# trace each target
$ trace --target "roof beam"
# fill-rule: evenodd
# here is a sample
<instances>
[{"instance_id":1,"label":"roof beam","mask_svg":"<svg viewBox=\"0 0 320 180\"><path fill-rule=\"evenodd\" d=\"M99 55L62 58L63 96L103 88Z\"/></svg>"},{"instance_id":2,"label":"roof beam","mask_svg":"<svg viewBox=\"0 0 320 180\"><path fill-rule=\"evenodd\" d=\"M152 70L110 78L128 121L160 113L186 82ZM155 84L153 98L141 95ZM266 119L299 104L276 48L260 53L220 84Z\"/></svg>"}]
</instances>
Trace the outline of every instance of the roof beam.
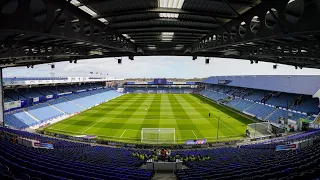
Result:
<instances>
[{"instance_id":1,"label":"roof beam","mask_svg":"<svg viewBox=\"0 0 320 180\"><path fill-rule=\"evenodd\" d=\"M148 35L146 36L134 36L134 38L130 37L133 39L137 41L138 40L142 40L150 38L157 38L161 39L161 35L157 35L151 36L152 35ZM175 35L174 34L173 39L191 39L195 40L199 37L195 36L187 36Z\"/></svg>"},{"instance_id":2,"label":"roof beam","mask_svg":"<svg viewBox=\"0 0 320 180\"><path fill-rule=\"evenodd\" d=\"M152 36L160 36L161 34L161 32L139 32L135 33L126 33L132 38L137 37ZM174 36L181 36L194 37L198 38L203 36L203 33L199 33L187 32L175 32Z\"/></svg>"},{"instance_id":3,"label":"roof beam","mask_svg":"<svg viewBox=\"0 0 320 180\"><path fill-rule=\"evenodd\" d=\"M156 27L163 28L170 28L175 29L182 28L193 29L197 29L205 31L209 31L213 29L220 27L218 26L213 26L215 25L207 26L196 26L188 24L179 24L181 25L169 24L164 23L162 24L156 25L148 24L132 26L129 25L127 26L113 27L114 29L118 31L123 30L125 31L131 29L137 29L148 28L152 27L152 28ZM171 32L170 30L169 32Z\"/></svg>"},{"instance_id":4,"label":"roof beam","mask_svg":"<svg viewBox=\"0 0 320 180\"><path fill-rule=\"evenodd\" d=\"M240 15L237 11L237 10L233 8L233 7L228 0L223 0L225 4L227 4L232 11L238 16L240 16Z\"/></svg>"},{"instance_id":5,"label":"roof beam","mask_svg":"<svg viewBox=\"0 0 320 180\"><path fill-rule=\"evenodd\" d=\"M63 8L65 8L65 11L67 11L72 14L77 16L85 20L91 25L99 27L103 29L105 28L105 24L104 24L96 19L92 19L91 16L80 9L70 4L67 6L65 6L66 2L68 3L70 3L64 0L55 0L50 2L54 4L57 6L62 9ZM121 37L124 39L126 38L121 34L111 28L106 29L110 32L111 32L119 37ZM118 49L121 50L128 51L127 49L110 45L110 48ZM133 44L135 44L130 41L128 39L126 43L133 45ZM128 50L135 52L135 48Z\"/></svg>"},{"instance_id":6,"label":"roof beam","mask_svg":"<svg viewBox=\"0 0 320 180\"><path fill-rule=\"evenodd\" d=\"M109 12L95 16L93 19L104 18L121 16L135 14L157 13L171 13L184 14L195 15L211 17L227 19L236 19L238 18L234 16L229 14L225 14L209 12L193 11L189 11L180 9L170 8L154 8L152 9L145 9L133 10L121 11L113 12Z\"/></svg>"},{"instance_id":7,"label":"roof beam","mask_svg":"<svg viewBox=\"0 0 320 180\"><path fill-rule=\"evenodd\" d=\"M84 0L79 4L76 6L92 5L102 3L111 2L115 2L118 0ZM229 2L231 3L231 4L243 6L247 6L252 7L256 5L254 3L242 2L238 0L233 0ZM212 0L210 1L219 2L223 2L223 0Z\"/></svg>"},{"instance_id":8,"label":"roof beam","mask_svg":"<svg viewBox=\"0 0 320 180\"><path fill-rule=\"evenodd\" d=\"M158 26L154 26L150 28L144 28L138 27L140 28L133 28L119 29L116 31L127 34L132 33L150 32L182 32L193 33L206 34L210 31L209 30L195 29L184 27L183 28L175 26L169 27Z\"/></svg>"},{"instance_id":9,"label":"roof beam","mask_svg":"<svg viewBox=\"0 0 320 180\"><path fill-rule=\"evenodd\" d=\"M204 20L200 19L196 20L193 20L189 18L183 18L179 17L178 19L164 18L154 18L146 17L146 19L140 19L132 20L134 19L127 21L129 20L114 21L113 23L109 23L111 24L110 26L112 27L114 25L118 25L123 23L124 24L128 24L128 22L133 23L138 23L142 22L142 23L146 22L157 21L177 22L195 23L212 24L217 24L218 26L218 23L213 21Z\"/></svg>"}]
</instances>

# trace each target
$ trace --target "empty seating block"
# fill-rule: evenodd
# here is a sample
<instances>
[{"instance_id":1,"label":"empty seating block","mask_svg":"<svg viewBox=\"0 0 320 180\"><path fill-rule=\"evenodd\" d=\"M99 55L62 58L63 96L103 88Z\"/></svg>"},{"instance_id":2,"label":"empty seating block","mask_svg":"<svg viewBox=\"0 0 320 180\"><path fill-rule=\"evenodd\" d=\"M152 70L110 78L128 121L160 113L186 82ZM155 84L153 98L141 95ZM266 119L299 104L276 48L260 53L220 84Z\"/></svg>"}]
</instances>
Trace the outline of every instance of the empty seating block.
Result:
<instances>
[{"instance_id":1,"label":"empty seating block","mask_svg":"<svg viewBox=\"0 0 320 180\"><path fill-rule=\"evenodd\" d=\"M27 108L27 111L32 115L38 119L42 122L55 118L64 114L64 113L61 112L52 107L47 103L43 103L41 104Z\"/></svg>"},{"instance_id":2,"label":"empty seating block","mask_svg":"<svg viewBox=\"0 0 320 180\"><path fill-rule=\"evenodd\" d=\"M261 119L265 119L274 109L274 107L267 106L262 104L255 103L255 104L246 110L246 112L247 112L254 115L258 118Z\"/></svg>"},{"instance_id":3,"label":"empty seating block","mask_svg":"<svg viewBox=\"0 0 320 180\"><path fill-rule=\"evenodd\" d=\"M4 118L5 124L9 125L10 126L15 127L19 129L23 129L34 125L38 123L38 122L23 111L19 111L12 114L5 114Z\"/></svg>"},{"instance_id":4,"label":"empty seating block","mask_svg":"<svg viewBox=\"0 0 320 180\"><path fill-rule=\"evenodd\" d=\"M77 105L73 103L62 97L63 98L59 98L48 102L48 103L61 110L64 112L65 112L69 114L73 114L77 112L79 112L83 110L84 110L84 108Z\"/></svg>"}]
</instances>

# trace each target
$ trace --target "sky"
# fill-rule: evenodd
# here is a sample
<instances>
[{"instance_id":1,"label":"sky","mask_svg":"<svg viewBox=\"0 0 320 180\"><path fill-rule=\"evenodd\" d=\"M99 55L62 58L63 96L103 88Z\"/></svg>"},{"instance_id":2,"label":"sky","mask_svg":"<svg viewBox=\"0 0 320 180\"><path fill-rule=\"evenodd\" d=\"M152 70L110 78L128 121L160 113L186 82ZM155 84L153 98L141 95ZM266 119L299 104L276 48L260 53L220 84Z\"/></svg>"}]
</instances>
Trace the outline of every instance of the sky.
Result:
<instances>
[{"instance_id":1,"label":"sky","mask_svg":"<svg viewBox=\"0 0 320 180\"><path fill-rule=\"evenodd\" d=\"M152 56L150 57L135 57L134 61L129 60L126 56L122 60L122 64L119 65L116 58L105 58L85 60L78 60L77 64L66 62L55 63L55 69L52 70L49 64L37 65L32 68L22 67L6 68L3 72L4 77L51 77L53 72L55 77L83 77L102 76L122 78L193 78L195 77L200 78L212 76L235 75L320 75L320 69L315 69L305 68L296 70L294 66L290 66L279 64L277 69L273 69L273 63L268 63L260 62L257 64L250 64L250 60L244 60L224 58L210 58L210 63L206 65L204 57L199 57L194 62L191 57L161 56ZM94 71L94 75L89 73Z\"/></svg>"}]
</instances>

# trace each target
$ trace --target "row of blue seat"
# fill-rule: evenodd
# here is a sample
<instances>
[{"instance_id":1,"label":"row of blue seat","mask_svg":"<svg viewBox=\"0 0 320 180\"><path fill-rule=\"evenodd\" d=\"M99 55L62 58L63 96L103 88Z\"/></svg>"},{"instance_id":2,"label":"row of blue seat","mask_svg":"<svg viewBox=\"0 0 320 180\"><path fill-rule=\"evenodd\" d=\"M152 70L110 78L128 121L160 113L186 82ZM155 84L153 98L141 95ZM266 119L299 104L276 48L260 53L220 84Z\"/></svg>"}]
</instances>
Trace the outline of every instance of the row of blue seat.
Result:
<instances>
[{"instance_id":1,"label":"row of blue seat","mask_svg":"<svg viewBox=\"0 0 320 180\"><path fill-rule=\"evenodd\" d=\"M30 126L33 126L40 123L62 116L66 114L71 114L78 113L95 105L99 104L116 97L122 94L115 91L111 91L107 89L99 89L91 91L77 94L72 94L56 99L51 100L47 102L38 104L24 109L25 110L19 110L15 112L10 112L5 115L5 123L10 126L20 129L24 129Z\"/></svg>"}]
</instances>

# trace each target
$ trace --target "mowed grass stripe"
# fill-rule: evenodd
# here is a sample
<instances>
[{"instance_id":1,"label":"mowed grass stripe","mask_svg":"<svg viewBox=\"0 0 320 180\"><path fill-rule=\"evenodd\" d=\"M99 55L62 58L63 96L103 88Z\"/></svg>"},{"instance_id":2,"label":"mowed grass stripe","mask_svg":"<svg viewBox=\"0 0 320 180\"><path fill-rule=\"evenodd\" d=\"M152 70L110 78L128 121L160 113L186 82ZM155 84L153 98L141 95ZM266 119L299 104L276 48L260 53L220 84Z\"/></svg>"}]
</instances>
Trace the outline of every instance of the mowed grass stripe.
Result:
<instances>
[{"instance_id":1,"label":"mowed grass stripe","mask_svg":"<svg viewBox=\"0 0 320 180\"><path fill-rule=\"evenodd\" d=\"M190 139L195 139L199 137L203 137L201 133L199 132L198 131L190 118L180 103L177 99L174 94L170 94L168 95L171 105L172 109L174 113L181 136L181 138L177 140L179 141ZM195 137L193 132L191 131L197 131L197 133L195 132L197 137Z\"/></svg>"},{"instance_id":2,"label":"mowed grass stripe","mask_svg":"<svg viewBox=\"0 0 320 180\"><path fill-rule=\"evenodd\" d=\"M157 94L155 94L151 102L151 104L148 110L147 109L147 114L145 115L143 123L141 128L159 128L160 115L161 101L161 95Z\"/></svg>"},{"instance_id":3,"label":"mowed grass stripe","mask_svg":"<svg viewBox=\"0 0 320 180\"><path fill-rule=\"evenodd\" d=\"M113 100L109 101L99 106L94 107L81 113L64 120L54 124L54 129L58 129L61 130L78 132L78 134L79 134L94 124L102 118L105 118L101 112L106 111L110 111L122 105L116 103L116 99ZM124 99L132 99L129 97L122 96L118 98ZM50 129L52 127L50 126L46 128Z\"/></svg>"},{"instance_id":4,"label":"mowed grass stripe","mask_svg":"<svg viewBox=\"0 0 320 180\"><path fill-rule=\"evenodd\" d=\"M253 121L247 118L220 105L216 104L205 98L199 95L194 95L189 98L198 99L207 103L207 106L213 107L218 110L218 114L217 116L221 115L220 119L224 125L232 129L236 133L240 135L244 135L248 124L253 123L255 123Z\"/></svg>"},{"instance_id":5,"label":"mowed grass stripe","mask_svg":"<svg viewBox=\"0 0 320 180\"><path fill-rule=\"evenodd\" d=\"M98 132L96 133L103 135L106 133L105 130L107 127L109 130L107 133L108 136L120 137L123 132L124 129L122 128L128 121L137 108L142 104L143 100L146 99L146 96L141 95L137 95L136 97L135 95L135 101L126 102L123 104L126 104L125 109L120 110L118 115L110 121L107 123L102 123L98 125L97 124Z\"/></svg>"},{"instance_id":6,"label":"mowed grass stripe","mask_svg":"<svg viewBox=\"0 0 320 180\"><path fill-rule=\"evenodd\" d=\"M204 119L205 117L200 113L194 110L194 109L191 104L193 104L184 99L185 96L188 96L188 94L182 94L180 95L176 94L172 95L174 96L181 106L181 107L186 113L190 120L188 123L188 124L191 124L186 126L191 126L192 133L195 138L198 139L204 138L204 137L200 130L198 129L196 124L195 124L193 119ZM181 121L177 122L180 123L180 122ZM183 124L185 123L184 121Z\"/></svg>"},{"instance_id":7,"label":"mowed grass stripe","mask_svg":"<svg viewBox=\"0 0 320 180\"><path fill-rule=\"evenodd\" d=\"M221 124L218 125L218 118L219 118L216 113L218 113L218 110L210 106L204 106L201 102L201 100L194 98L189 97L191 96L183 96L183 98L191 104L195 110L205 118L205 120L197 120L195 121L200 121L204 123L201 125L199 125L195 122L196 125L201 127L198 129L203 133L205 137L209 137L213 138L217 136L217 130L219 127L219 133L218 135L224 137L236 135L226 127ZM211 115L211 117L208 116L209 112Z\"/></svg>"},{"instance_id":8,"label":"mowed grass stripe","mask_svg":"<svg viewBox=\"0 0 320 180\"><path fill-rule=\"evenodd\" d=\"M117 103L117 101L111 104L113 105L109 106L106 106L96 113L94 110L93 114L87 116L87 120L85 121L92 121L92 119L97 119L95 120L94 121L94 126L89 126L90 128L85 129L85 134L89 134L92 135L92 134L100 136L113 137L116 131L113 127L119 124L117 124L111 123L114 117L110 116L108 116L109 113L116 112L121 112L123 107L126 107L130 105L130 102L129 104L125 101L124 100L134 99L138 99L139 98L138 94L130 97L120 97L124 103ZM119 123L122 119L118 119ZM102 105L107 105L108 103L104 104Z\"/></svg>"},{"instance_id":9,"label":"mowed grass stripe","mask_svg":"<svg viewBox=\"0 0 320 180\"><path fill-rule=\"evenodd\" d=\"M173 117L175 117L170 99L168 94L165 94L161 96L163 97L162 100L163 100L161 108L161 115L165 117L169 117L166 119L162 119L160 123L160 125L162 121L162 123L161 127L164 128L175 128L175 132L176 140L179 141L179 139L182 139L182 136L179 129L177 122L177 120L172 118Z\"/></svg>"},{"instance_id":10,"label":"mowed grass stripe","mask_svg":"<svg viewBox=\"0 0 320 180\"><path fill-rule=\"evenodd\" d=\"M131 111L130 113L131 115L130 117L126 119L121 128L119 128L119 129L115 135L116 136L121 138L124 139L130 138L139 139L141 133L140 132L141 127L142 123L141 123L143 119L144 119L143 114L146 114L145 109L150 106L147 102L151 100L152 98L152 96L140 96L144 99L140 98L133 102L134 103L127 108L127 109Z\"/></svg>"}]
</instances>

